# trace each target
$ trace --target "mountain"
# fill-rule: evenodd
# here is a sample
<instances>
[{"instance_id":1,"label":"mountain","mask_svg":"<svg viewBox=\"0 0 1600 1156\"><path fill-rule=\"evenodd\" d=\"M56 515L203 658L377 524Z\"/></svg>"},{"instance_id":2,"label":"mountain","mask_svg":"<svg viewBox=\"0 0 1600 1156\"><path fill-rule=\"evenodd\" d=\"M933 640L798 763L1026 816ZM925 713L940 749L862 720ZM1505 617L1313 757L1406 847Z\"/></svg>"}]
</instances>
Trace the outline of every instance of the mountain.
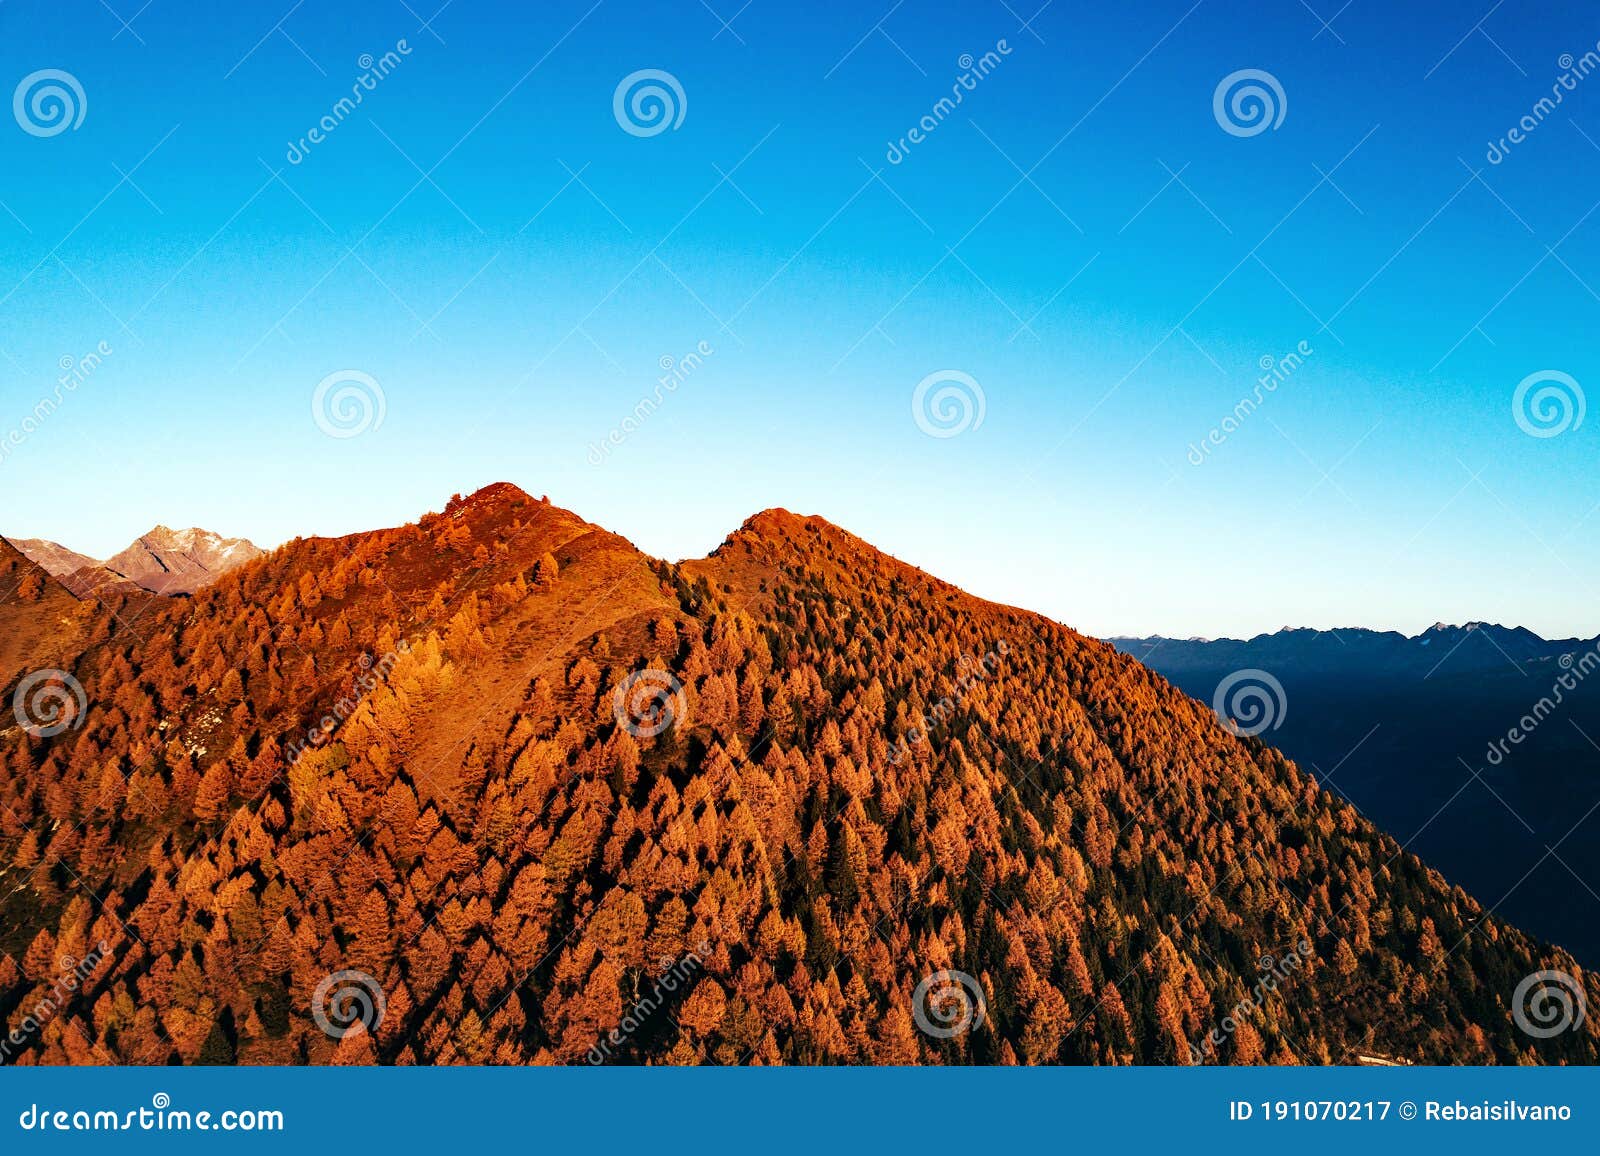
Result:
<instances>
[{"instance_id":1,"label":"mountain","mask_svg":"<svg viewBox=\"0 0 1600 1156\"><path fill-rule=\"evenodd\" d=\"M1237 669L1254 664L1285 674L1334 672L1427 678L1458 673L1517 668L1531 662L1555 659L1595 643L1577 639L1547 640L1524 628L1476 622L1459 625L1436 624L1417 636L1355 628L1325 631L1290 627L1246 640L1113 637L1108 642L1163 671Z\"/></svg>"},{"instance_id":2,"label":"mountain","mask_svg":"<svg viewBox=\"0 0 1600 1156\"><path fill-rule=\"evenodd\" d=\"M263 551L244 539L223 537L211 531L195 528L176 530L159 524L123 551L106 560L105 568L152 592L159 594L190 593L231 569L262 555Z\"/></svg>"},{"instance_id":3,"label":"mountain","mask_svg":"<svg viewBox=\"0 0 1600 1156\"><path fill-rule=\"evenodd\" d=\"M80 599L98 601L104 603L114 599L120 599L156 596L164 592L150 590L102 565L87 566L62 576L59 580L64 587Z\"/></svg>"},{"instance_id":4,"label":"mountain","mask_svg":"<svg viewBox=\"0 0 1600 1156\"><path fill-rule=\"evenodd\" d=\"M229 538L198 528L177 531L159 524L122 551L103 563L46 539L5 539L20 553L57 579L76 597L99 599L135 595L141 590L160 595L189 594L228 571L265 553L246 539Z\"/></svg>"},{"instance_id":5,"label":"mountain","mask_svg":"<svg viewBox=\"0 0 1600 1156\"><path fill-rule=\"evenodd\" d=\"M0 686L10 687L31 670L71 667L84 649L98 619L106 614L98 605L86 603L74 596L42 566L25 555L12 543L0 538ZM0 713L0 723L9 717Z\"/></svg>"},{"instance_id":6,"label":"mountain","mask_svg":"<svg viewBox=\"0 0 1600 1156\"><path fill-rule=\"evenodd\" d=\"M1472 622L1462 626L1438 624L1411 638L1394 632L1289 630L1245 640L1112 639L1114 644L1202 702L1249 708L1252 700L1228 701L1243 688L1266 685L1257 672L1264 672L1279 684L1271 719L1248 727L1293 758L1456 882L1494 902L1505 918L1569 949L1591 965L1600 964L1600 692L1600 640L1547 640L1525 629Z\"/></svg>"},{"instance_id":7,"label":"mountain","mask_svg":"<svg viewBox=\"0 0 1600 1156\"><path fill-rule=\"evenodd\" d=\"M57 543L43 539L9 539L11 545L31 561L39 565L51 576L60 577L86 567L93 567L101 565L97 560L71 550Z\"/></svg>"},{"instance_id":8,"label":"mountain","mask_svg":"<svg viewBox=\"0 0 1600 1156\"><path fill-rule=\"evenodd\" d=\"M77 961L74 997L27 1041L24 1063L1331 1063L1365 1056L1412 1062L1596 1062L1600 1045L1592 1017L1546 1037L1520 1030L1534 973L1559 972L1591 1003L1600 990L1571 957L1503 923L1270 747L1230 732L1208 710L1126 655L1035 614L973 598L820 519L773 509L750 518L708 557L675 564L503 483L396 528L331 539L298 539L179 600L150 599L135 629L117 632L98 608L82 653L61 663L85 702L59 734L0 734L0 1013L12 1024L50 988L63 957Z\"/></svg>"}]
</instances>

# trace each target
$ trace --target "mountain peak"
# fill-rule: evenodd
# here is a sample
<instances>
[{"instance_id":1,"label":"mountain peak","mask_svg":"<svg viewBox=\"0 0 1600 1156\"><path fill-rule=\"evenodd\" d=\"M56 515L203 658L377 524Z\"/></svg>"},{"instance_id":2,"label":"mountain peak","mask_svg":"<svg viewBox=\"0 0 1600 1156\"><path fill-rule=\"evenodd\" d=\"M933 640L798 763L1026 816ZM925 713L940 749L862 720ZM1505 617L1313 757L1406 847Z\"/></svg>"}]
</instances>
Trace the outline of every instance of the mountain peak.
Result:
<instances>
[{"instance_id":1,"label":"mountain peak","mask_svg":"<svg viewBox=\"0 0 1600 1156\"><path fill-rule=\"evenodd\" d=\"M159 524L140 536L139 541L157 543L182 549L190 549L198 543L205 543L231 541L244 541L240 539L225 539L215 532L198 527L178 529Z\"/></svg>"},{"instance_id":2,"label":"mountain peak","mask_svg":"<svg viewBox=\"0 0 1600 1156\"><path fill-rule=\"evenodd\" d=\"M514 483L500 481L486 485L466 496L455 494L446 505L444 513L453 517L459 517L465 513L480 509L533 502L531 496ZM540 502L549 505L549 497L543 497Z\"/></svg>"},{"instance_id":3,"label":"mountain peak","mask_svg":"<svg viewBox=\"0 0 1600 1156\"><path fill-rule=\"evenodd\" d=\"M802 515L781 507L771 507L749 517L731 534L715 553L721 553L736 543L763 544L768 547L786 547L803 555L820 551L835 558L836 563L848 558L859 564L893 564L911 571L917 568L903 562L864 539L819 515Z\"/></svg>"},{"instance_id":4,"label":"mountain peak","mask_svg":"<svg viewBox=\"0 0 1600 1156\"><path fill-rule=\"evenodd\" d=\"M747 518L740 528L758 533L781 536L798 532L803 532L808 525L827 524L825 520L815 515L801 515L781 507L772 507L763 510Z\"/></svg>"},{"instance_id":5,"label":"mountain peak","mask_svg":"<svg viewBox=\"0 0 1600 1156\"><path fill-rule=\"evenodd\" d=\"M713 552L713 557L725 553L736 545L742 545L745 550L755 547L761 552L797 550L807 552L811 546L825 540L841 545L865 543L819 516L798 514L782 507L771 507L749 516Z\"/></svg>"},{"instance_id":6,"label":"mountain peak","mask_svg":"<svg viewBox=\"0 0 1600 1156\"><path fill-rule=\"evenodd\" d=\"M216 532L197 527L178 530L158 523L127 548L103 563L105 569L156 594L190 593L229 570L264 554L260 548L244 538L226 538Z\"/></svg>"}]
</instances>

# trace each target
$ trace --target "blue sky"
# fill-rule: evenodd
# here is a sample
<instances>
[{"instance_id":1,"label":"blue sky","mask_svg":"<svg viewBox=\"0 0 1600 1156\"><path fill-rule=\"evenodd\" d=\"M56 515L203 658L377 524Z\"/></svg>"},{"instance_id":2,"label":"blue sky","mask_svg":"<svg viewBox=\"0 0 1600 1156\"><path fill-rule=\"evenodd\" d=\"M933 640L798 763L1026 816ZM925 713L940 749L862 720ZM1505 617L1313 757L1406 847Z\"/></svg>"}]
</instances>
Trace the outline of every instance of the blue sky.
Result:
<instances>
[{"instance_id":1,"label":"blue sky","mask_svg":"<svg viewBox=\"0 0 1600 1156\"><path fill-rule=\"evenodd\" d=\"M774 505L821 514L942 577L1095 633L1248 634L1285 625L1423 628L1435 620L1493 619L1559 635L1599 632L1600 416L1536 438L1514 420L1517 384L1546 370L1600 383L1600 74L1574 79L1556 108L1533 110L1600 40L1600 12L1579 3L1255 4L1208 0L1118 6L1023 3L670 3L433 1L212 6L177 0L11 0L0 8L0 78L10 90L41 69L70 73L84 95L76 129L0 122L0 435L6 530L105 556L154 523L203 526L269 543L409 521L461 490L509 479L672 559L705 553L751 512ZM1252 136L1226 131L1213 110L1218 82L1245 68L1270 73L1284 94L1282 122ZM683 95L680 123L651 136L623 130L612 100L622 78L646 68L671 74ZM384 417L356 436L330 437L311 414L319 382L349 369ZM949 370L984 413L956 436L929 437L911 412L918 383ZM1197 453L1275 358L1311 351L1219 444ZM594 450L657 390L662 364L711 349L609 453ZM29 419L62 370L102 344L111 351L45 420ZM993 60L955 108L934 112L976 57ZM387 51L395 62L351 110L334 110ZM1527 115L1536 120L1495 164L1485 154ZM891 163L888 151L927 115L935 126ZM336 126L289 159L324 115Z\"/></svg>"}]
</instances>

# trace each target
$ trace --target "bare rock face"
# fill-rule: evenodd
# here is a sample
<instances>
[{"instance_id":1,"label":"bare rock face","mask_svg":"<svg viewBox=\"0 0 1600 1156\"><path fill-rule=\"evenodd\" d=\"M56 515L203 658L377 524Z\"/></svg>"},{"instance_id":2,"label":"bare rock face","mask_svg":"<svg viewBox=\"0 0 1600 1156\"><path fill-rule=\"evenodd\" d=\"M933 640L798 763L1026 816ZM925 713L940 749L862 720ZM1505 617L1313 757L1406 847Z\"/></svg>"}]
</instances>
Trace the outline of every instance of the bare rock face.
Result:
<instances>
[{"instance_id":1,"label":"bare rock face","mask_svg":"<svg viewBox=\"0 0 1600 1156\"><path fill-rule=\"evenodd\" d=\"M99 597L106 594L146 591L160 595L190 594L230 570L266 553L246 539L225 537L198 527L178 531L159 524L118 554L103 562L46 539L6 539L17 551L80 597Z\"/></svg>"},{"instance_id":2,"label":"bare rock face","mask_svg":"<svg viewBox=\"0 0 1600 1156\"><path fill-rule=\"evenodd\" d=\"M55 542L43 539L8 539L12 545L28 559L38 565L53 577L61 577L86 567L95 567L101 565L98 560L71 550Z\"/></svg>"},{"instance_id":3,"label":"bare rock face","mask_svg":"<svg viewBox=\"0 0 1600 1156\"><path fill-rule=\"evenodd\" d=\"M264 552L246 539L225 538L211 531L198 528L176 530L159 524L127 548L104 563L106 569L154 593L166 595L190 593L237 566L261 556Z\"/></svg>"}]
</instances>

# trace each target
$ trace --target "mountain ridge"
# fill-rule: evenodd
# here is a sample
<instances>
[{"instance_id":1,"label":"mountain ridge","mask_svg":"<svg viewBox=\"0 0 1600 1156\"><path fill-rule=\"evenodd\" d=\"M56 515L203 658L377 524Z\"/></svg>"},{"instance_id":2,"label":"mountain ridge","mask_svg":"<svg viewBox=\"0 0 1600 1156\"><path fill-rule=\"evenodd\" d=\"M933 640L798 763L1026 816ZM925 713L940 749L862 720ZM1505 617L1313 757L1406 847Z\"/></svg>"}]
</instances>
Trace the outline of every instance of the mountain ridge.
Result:
<instances>
[{"instance_id":1,"label":"mountain ridge","mask_svg":"<svg viewBox=\"0 0 1600 1156\"><path fill-rule=\"evenodd\" d=\"M30 539L6 538L5 540L30 560L41 566L52 576L59 577L83 568L101 565L99 560L77 552L48 539Z\"/></svg>"},{"instance_id":2,"label":"mountain ridge","mask_svg":"<svg viewBox=\"0 0 1600 1156\"><path fill-rule=\"evenodd\" d=\"M1261 739L1279 747L1389 831L1413 837L1417 852L1478 895L1503 896L1501 910L1512 922L1564 945L1590 964L1600 962L1600 897L1581 880L1600 879L1600 835L1585 825L1597 805L1595 737L1600 731L1600 640L1544 639L1522 628L1472 622L1463 626L1438 624L1416 636L1367 632L1280 632L1245 641L1112 640L1114 644L1171 681L1179 689L1225 714L1271 700L1269 709L1255 720ZM1258 688L1259 698L1232 699L1238 687Z\"/></svg>"},{"instance_id":3,"label":"mountain ridge","mask_svg":"<svg viewBox=\"0 0 1600 1156\"><path fill-rule=\"evenodd\" d=\"M1357 627L1334 630L1289 627L1243 639L1110 636L1105 641L1143 660L1149 659L1170 670L1212 669L1232 663L1237 667L1281 667L1285 671L1359 670L1369 677L1427 675L1506 666L1514 670L1588 649L1600 649L1600 637L1547 639L1526 628L1476 621L1458 625L1438 623L1415 635Z\"/></svg>"},{"instance_id":4,"label":"mountain ridge","mask_svg":"<svg viewBox=\"0 0 1600 1156\"><path fill-rule=\"evenodd\" d=\"M160 595L188 594L231 569L266 553L244 538L229 538L198 527L176 530L159 523L120 552L103 561L79 553L48 539L4 539L81 597L98 597L108 586L123 594L132 586Z\"/></svg>"},{"instance_id":5,"label":"mountain ridge","mask_svg":"<svg viewBox=\"0 0 1600 1156\"><path fill-rule=\"evenodd\" d=\"M82 688L85 707L59 735L0 734L0 870L0 1015L48 981L52 959L104 939L114 962L41 1032L27 1058L40 1062L583 1063L603 1038L623 1063L1334 1063L1363 1051L1456 1062L1592 1060L1600 1046L1591 1024L1556 1040L1527 1039L1509 1014L1517 981L1539 969L1583 969L1490 914L1268 746L1230 734L1205 707L1116 649L1041 616L972 597L823 520L778 510L753 515L705 558L670 564L570 512L509 487L467 496L400 528L294 541L234 569L185 600L150 599L131 632L97 609L82 653L60 665ZM386 995L387 1014L367 1032L332 1039L316 1022L318 985L355 968ZM1219 1036L1262 965L1292 949L1306 962L1253 1019ZM666 959L693 972L662 1014L620 1039L626 1011ZM967 1007L963 1030L929 1033L929 985Z\"/></svg>"},{"instance_id":6,"label":"mountain ridge","mask_svg":"<svg viewBox=\"0 0 1600 1156\"><path fill-rule=\"evenodd\" d=\"M1474 631L1517 636L1527 636L1550 645L1591 642L1600 635L1551 638L1523 626L1508 626L1483 620L1472 620L1462 623L1447 623L1439 621L1414 634L1407 634L1403 631L1351 625L1332 628L1285 625L1274 631L1263 631L1247 637L1238 637L1229 635L1209 636L1198 635L1185 637L1158 634L1142 635L1117 634L1100 636L1106 641L1114 643L1148 643L1165 642L1197 644L1236 643L1255 643L1282 636L1351 636L1393 637L1412 642L1421 641L1438 635Z\"/></svg>"}]
</instances>

